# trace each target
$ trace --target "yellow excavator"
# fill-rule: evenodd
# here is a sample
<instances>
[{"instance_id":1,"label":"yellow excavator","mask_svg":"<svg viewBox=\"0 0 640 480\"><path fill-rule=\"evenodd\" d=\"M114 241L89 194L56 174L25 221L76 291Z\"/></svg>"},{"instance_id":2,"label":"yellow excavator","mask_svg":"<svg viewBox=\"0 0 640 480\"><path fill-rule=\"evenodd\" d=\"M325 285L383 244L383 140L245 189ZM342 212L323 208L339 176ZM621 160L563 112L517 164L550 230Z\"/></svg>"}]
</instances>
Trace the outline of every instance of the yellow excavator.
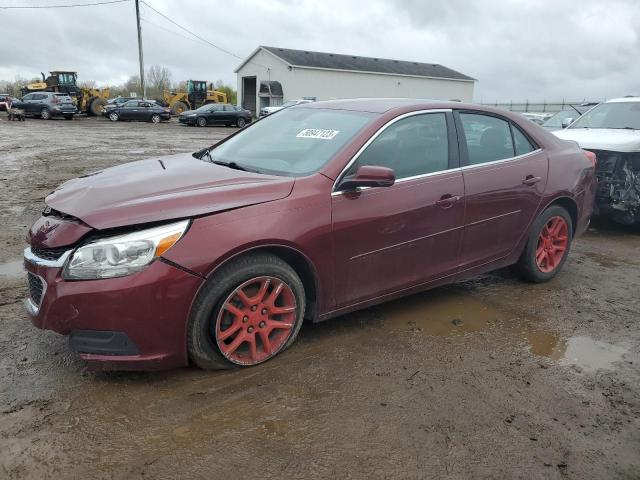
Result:
<instances>
[{"instance_id":1,"label":"yellow excavator","mask_svg":"<svg viewBox=\"0 0 640 480\"><path fill-rule=\"evenodd\" d=\"M42 78L42 82L38 82L27 85L22 88L22 95L36 91L47 91L65 93L72 97L76 106L80 112L96 116L100 115L110 95L109 88L98 89L94 88L79 87L77 84L77 72L67 71L51 71L49 76L45 78L45 74L41 72Z\"/></svg>"},{"instance_id":2,"label":"yellow excavator","mask_svg":"<svg viewBox=\"0 0 640 480\"><path fill-rule=\"evenodd\" d=\"M159 102L170 109L173 115L179 115L187 110L193 110L210 103L227 103L227 97L226 93L214 90L211 83L208 89L207 81L188 80L186 83L186 91L175 91L164 90L163 97Z\"/></svg>"}]
</instances>

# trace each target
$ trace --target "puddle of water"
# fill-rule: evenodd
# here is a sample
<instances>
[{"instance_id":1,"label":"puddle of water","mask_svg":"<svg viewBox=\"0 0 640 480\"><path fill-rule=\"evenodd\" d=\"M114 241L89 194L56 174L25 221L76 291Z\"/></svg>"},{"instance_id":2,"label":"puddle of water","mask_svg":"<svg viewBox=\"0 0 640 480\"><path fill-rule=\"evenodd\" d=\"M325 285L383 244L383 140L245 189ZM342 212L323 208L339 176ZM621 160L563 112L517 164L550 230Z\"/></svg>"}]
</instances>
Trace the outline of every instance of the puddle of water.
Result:
<instances>
[{"instance_id":1,"label":"puddle of water","mask_svg":"<svg viewBox=\"0 0 640 480\"><path fill-rule=\"evenodd\" d=\"M537 356L545 357L564 365L575 365L587 371L615 368L614 364L628 352L625 348L579 335L562 340L556 334L541 329L531 324L537 320L530 316L523 318L507 309L501 310L494 306L476 299L469 295L457 293L447 293L435 295L427 293L380 306L378 310L383 319L409 330L435 336L452 336L481 331L497 325L506 337L524 338L530 351Z\"/></svg>"},{"instance_id":2,"label":"puddle of water","mask_svg":"<svg viewBox=\"0 0 640 480\"><path fill-rule=\"evenodd\" d=\"M593 371L599 369L615 369L615 362L619 362L628 350L622 347L582 336L574 336L563 342L564 347L550 357L562 364L575 365L580 367L585 370Z\"/></svg>"},{"instance_id":3,"label":"puddle of water","mask_svg":"<svg viewBox=\"0 0 640 480\"><path fill-rule=\"evenodd\" d=\"M428 335L441 336L457 335L485 330L490 324L510 320L513 316L501 311L486 303L479 301L468 295L441 294L437 296L426 294L411 297L379 307L379 312L385 320L389 320L404 327L420 331Z\"/></svg>"},{"instance_id":4,"label":"puddle of water","mask_svg":"<svg viewBox=\"0 0 640 480\"><path fill-rule=\"evenodd\" d=\"M19 260L1 264L0 265L0 278L17 278L23 275L23 260Z\"/></svg>"}]
</instances>

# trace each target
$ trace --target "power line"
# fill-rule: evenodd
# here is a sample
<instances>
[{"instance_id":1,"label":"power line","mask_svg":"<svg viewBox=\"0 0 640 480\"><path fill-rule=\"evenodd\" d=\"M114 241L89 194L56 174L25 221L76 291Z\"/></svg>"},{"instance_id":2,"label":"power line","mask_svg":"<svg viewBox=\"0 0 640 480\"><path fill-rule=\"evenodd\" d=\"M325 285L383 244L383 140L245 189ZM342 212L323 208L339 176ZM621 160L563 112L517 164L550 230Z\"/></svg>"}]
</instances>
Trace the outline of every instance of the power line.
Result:
<instances>
[{"instance_id":1,"label":"power line","mask_svg":"<svg viewBox=\"0 0 640 480\"><path fill-rule=\"evenodd\" d=\"M167 16L160 12L143 0L140 0L143 4L165 19L178 27L184 31L215 48L220 51L241 60L244 60L244 58L217 45L203 38L177 23Z\"/></svg>"},{"instance_id":2,"label":"power line","mask_svg":"<svg viewBox=\"0 0 640 480\"><path fill-rule=\"evenodd\" d=\"M111 1L106 1L90 3L78 4L56 5L41 5L19 6L0 6L0 9L41 9L64 8L84 7L121 3L128 2L131 0L109 0Z\"/></svg>"},{"instance_id":3,"label":"power line","mask_svg":"<svg viewBox=\"0 0 640 480\"><path fill-rule=\"evenodd\" d=\"M145 23L146 23L157 28L173 34L180 37L201 45L209 47L209 45L200 41L196 39L182 34L152 22L142 16L141 19Z\"/></svg>"}]
</instances>

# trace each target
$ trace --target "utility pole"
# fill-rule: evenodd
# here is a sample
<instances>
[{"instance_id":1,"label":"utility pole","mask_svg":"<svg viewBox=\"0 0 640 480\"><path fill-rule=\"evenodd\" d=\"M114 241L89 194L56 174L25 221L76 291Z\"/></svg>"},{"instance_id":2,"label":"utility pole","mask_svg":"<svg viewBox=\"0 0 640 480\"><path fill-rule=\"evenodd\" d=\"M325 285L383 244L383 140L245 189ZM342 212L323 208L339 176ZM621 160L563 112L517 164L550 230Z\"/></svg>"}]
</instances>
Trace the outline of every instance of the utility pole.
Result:
<instances>
[{"instance_id":1,"label":"utility pole","mask_svg":"<svg viewBox=\"0 0 640 480\"><path fill-rule=\"evenodd\" d=\"M146 98L146 89L144 75L143 51L142 42L142 35L141 30L140 19L139 0L135 0L137 27L138 43L139 57L140 79L142 93L142 99Z\"/></svg>"}]
</instances>

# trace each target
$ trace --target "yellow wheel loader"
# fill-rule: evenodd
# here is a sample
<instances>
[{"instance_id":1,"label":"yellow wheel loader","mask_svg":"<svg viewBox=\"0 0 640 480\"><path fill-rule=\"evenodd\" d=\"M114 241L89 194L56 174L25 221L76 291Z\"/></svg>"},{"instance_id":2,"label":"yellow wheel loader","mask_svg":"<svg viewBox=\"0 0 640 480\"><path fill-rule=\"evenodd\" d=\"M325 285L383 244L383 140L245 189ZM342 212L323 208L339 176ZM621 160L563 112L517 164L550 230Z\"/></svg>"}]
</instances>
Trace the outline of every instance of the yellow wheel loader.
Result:
<instances>
[{"instance_id":1,"label":"yellow wheel loader","mask_svg":"<svg viewBox=\"0 0 640 480\"><path fill-rule=\"evenodd\" d=\"M106 88L101 89L81 87L77 86L77 73L68 71L52 71L47 78L42 72L42 82L38 82L30 84L22 88L22 95L36 91L49 91L53 92L66 93L72 97L79 111L91 115L97 116L101 114L110 94L110 90Z\"/></svg>"},{"instance_id":2,"label":"yellow wheel loader","mask_svg":"<svg viewBox=\"0 0 640 480\"><path fill-rule=\"evenodd\" d=\"M187 80L186 91L174 92L166 90L163 93L163 97L160 102L166 107L170 108L172 115L179 115L187 110L193 110L210 103L227 103L227 97L226 93L214 90L212 84L207 88L207 81Z\"/></svg>"}]
</instances>

